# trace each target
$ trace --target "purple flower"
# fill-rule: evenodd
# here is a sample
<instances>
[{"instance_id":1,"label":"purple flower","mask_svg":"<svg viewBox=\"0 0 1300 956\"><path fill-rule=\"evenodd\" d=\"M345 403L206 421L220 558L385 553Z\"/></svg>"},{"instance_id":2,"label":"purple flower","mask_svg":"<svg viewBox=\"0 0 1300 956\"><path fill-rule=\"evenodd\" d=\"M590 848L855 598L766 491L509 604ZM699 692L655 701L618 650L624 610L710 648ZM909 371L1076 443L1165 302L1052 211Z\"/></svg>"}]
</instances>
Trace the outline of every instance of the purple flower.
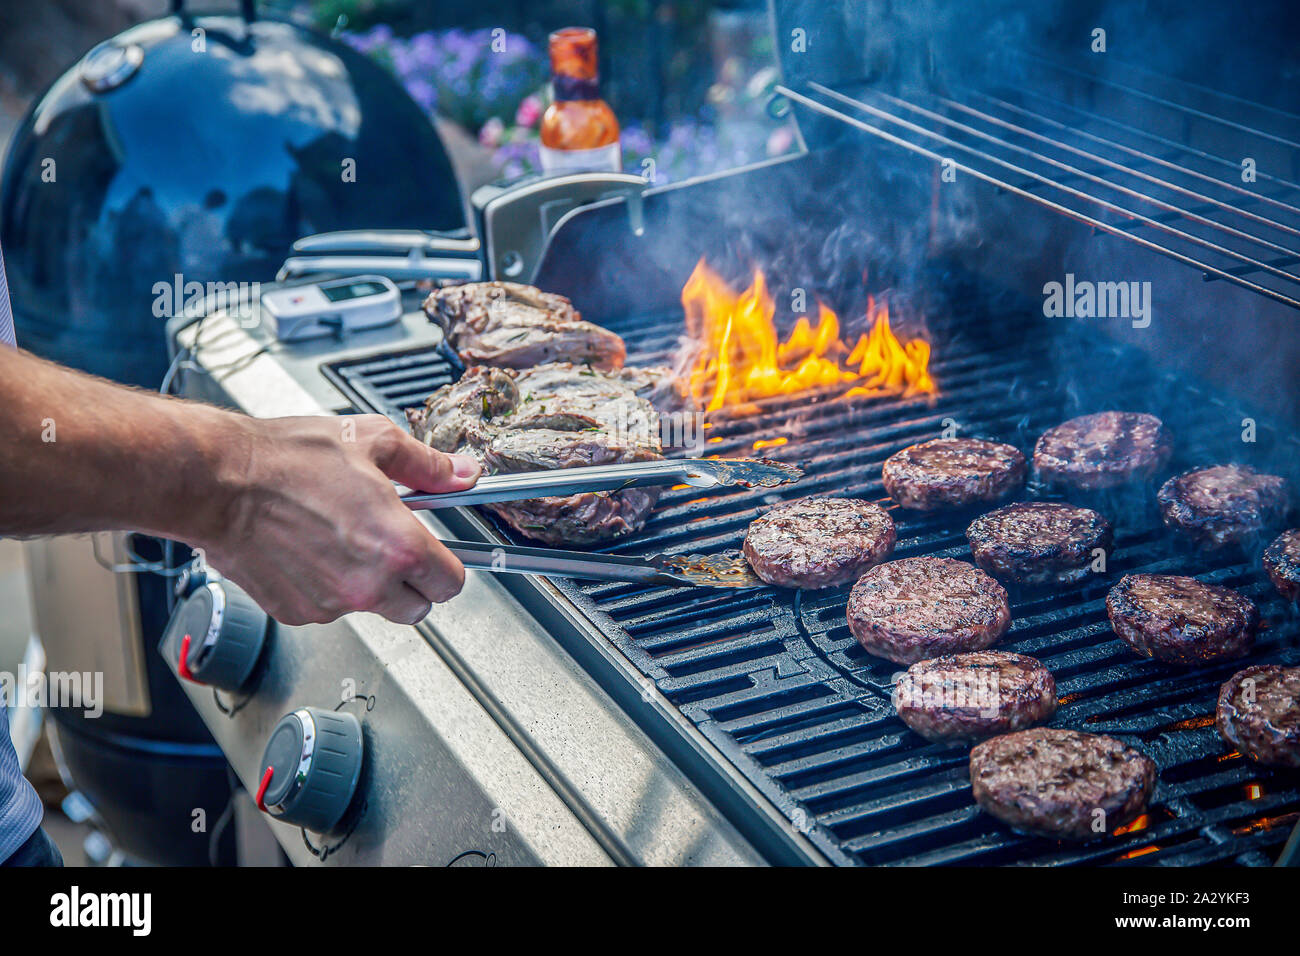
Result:
<instances>
[{"instance_id":1,"label":"purple flower","mask_svg":"<svg viewBox=\"0 0 1300 956\"><path fill-rule=\"evenodd\" d=\"M478 139L481 144L490 148L500 145L504 131L504 124L498 117L491 117L478 132Z\"/></svg>"},{"instance_id":2,"label":"purple flower","mask_svg":"<svg viewBox=\"0 0 1300 956\"><path fill-rule=\"evenodd\" d=\"M545 105L537 94L549 73L545 53L521 35L507 34L494 51L492 30L449 29L399 37L385 24L360 33L343 35L347 44L389 67L423 111L442 114L477 135L479 142L493 151L493 161L503 176L512 177L539 170L537 126ZM796 143L789 125L777 125L752 108L775 77L761 70L747 78L741 72L725 77L719 85L727 87L725 121L718 125L701 118L682 117L659 129L652 129L632 118L625 118L621 140L625 170L641 174L644 160L652 159L655 183L672 182L788 152ZM513 118L509 128L501 117Z\"/></svg>"}]
</instances>

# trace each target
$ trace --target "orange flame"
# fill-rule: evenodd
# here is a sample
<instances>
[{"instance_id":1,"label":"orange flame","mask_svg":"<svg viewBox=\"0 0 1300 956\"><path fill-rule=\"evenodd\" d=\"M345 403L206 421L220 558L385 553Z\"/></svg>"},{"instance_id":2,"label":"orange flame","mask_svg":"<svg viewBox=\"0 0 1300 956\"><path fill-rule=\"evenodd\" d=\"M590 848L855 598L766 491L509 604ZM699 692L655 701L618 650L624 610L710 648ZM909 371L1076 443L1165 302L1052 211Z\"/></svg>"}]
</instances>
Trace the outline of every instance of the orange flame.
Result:
<instances>
[{"instance_id":1,"label":"orange flame","mask_svg":"<svg viewBox=\"0 0 1300 956\"><path fill-rule=\"evenodd\" d=\"M701 259L682 290L687 332L696 351L687 378L692 393L707 411L764 397L851 384L844 397L901 392L904 396L937 391L929 372L930 344L917 338L903 344L891 330L887 306L869 298L868 315L873 324L851 349L840 338L839 318L831 309L819 302L817 326L801 316L785 342L780 341L774 321L775 307L761 270L755 270L752 285L738 294Z\"/></svg>"}]
</instances>

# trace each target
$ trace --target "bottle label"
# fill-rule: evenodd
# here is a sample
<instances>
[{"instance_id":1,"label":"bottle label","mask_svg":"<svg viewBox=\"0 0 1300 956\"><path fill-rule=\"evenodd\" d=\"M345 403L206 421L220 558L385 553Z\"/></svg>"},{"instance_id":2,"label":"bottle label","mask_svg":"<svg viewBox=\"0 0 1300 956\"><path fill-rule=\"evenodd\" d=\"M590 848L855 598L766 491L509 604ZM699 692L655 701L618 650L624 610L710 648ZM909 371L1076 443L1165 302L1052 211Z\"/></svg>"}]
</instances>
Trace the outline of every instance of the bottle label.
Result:
<instances>
[{"instance_id":1,"label":"bottle label","mask_svg":"<svg viewBox=\"0 0 1300 956\"><path fill-rule=\"evenodd\" d=\"M589 149L563 150L551 148L544 145L540 145L540 158L543 171L549 174L560 174L584 171L606 171L619 172L622 168L620 143L617 141L606 146Z\"/></svg>"},{"instance_id":2,"label":"bottle label","mask_svg":"<svg viewBox=\"0 0 1300 956\"><path fill-rule=\"evenodd\" d=\"M562 74L555 74L552 79L552 91L555 101L585 101L596 100L600 98L599 87L599 81L597 77L585 78L575 77Z\"/></svg>"}]
</instances>

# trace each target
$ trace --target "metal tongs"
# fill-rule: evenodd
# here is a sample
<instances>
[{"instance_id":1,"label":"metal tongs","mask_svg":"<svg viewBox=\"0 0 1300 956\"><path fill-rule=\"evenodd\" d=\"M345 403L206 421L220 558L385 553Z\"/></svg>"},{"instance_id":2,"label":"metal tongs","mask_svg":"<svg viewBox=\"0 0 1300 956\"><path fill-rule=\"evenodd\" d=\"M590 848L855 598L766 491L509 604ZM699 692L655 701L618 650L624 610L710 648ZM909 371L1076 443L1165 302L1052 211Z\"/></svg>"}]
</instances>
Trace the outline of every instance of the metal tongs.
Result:
<instances>
[{"instance_id":1,"label":"metal tongs","mask_svg":"<svg viewBox=\"0 0 1300 956\"><path fill-rule=\"evenodd\" d=\"M402 499L413 511L543 497L618 490L641 486L684 484L699 488L739 485L745 487L773 487L797 480L804 472L795 466L764 459L681 459L485 476L465 492L405 495ZM442 542L466 567L501 573L518 573L637 583L741 588L763 586L741 554L628 556L449 540Z\"/></svg>"},{"instance_id":2,"label":"metal tongs","mask_svg":"<svg viewBox=\"0 0 1300 956\"><path fill-rule=\"evenodd\" d=\"M726 588L748 588L764 586L741 554L626 556L464 541L444 540L443 544L467 567L499 573L515 573L649 584L704 586Z\"/></svg>"},{"instance_id":3,"label":"metal tongs","mask_svg":"<svg viewBox=\"0 0 1300 956\"><path fill-rule=\"evenodd\" d=\"M772 487L798 480L804 473L797 466L765 459L678 459L491 475L481 477L475 486L463 492L403 495L402 500L413 511L534 498L618 490L642 486L684 484L699 488L739 485L745 487Z\"/></svg>"}]
</instances>

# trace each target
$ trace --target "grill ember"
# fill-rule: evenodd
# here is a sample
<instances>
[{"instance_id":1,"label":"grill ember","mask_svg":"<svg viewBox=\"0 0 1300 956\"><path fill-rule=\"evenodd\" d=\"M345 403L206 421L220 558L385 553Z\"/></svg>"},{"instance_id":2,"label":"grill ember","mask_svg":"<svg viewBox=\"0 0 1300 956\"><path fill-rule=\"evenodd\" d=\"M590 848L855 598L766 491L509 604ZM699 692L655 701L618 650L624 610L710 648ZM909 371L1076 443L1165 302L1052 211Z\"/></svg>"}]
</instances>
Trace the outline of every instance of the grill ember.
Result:
<instances>
[{"instance_id":1,"label":"grill ember","mask_svg":"<svg viewBox=\"0 0 1300 956\"><path fill-rule=\"evenodd\" d=\"M843 397L936 392L936 386L929 373L930 344L918 338L902 343L891 329L887 305L868 299L869 330L851 347L840 338L840 322L834 311L819 301L817 327L801 316L785 341L780 340L774 318L776 309L761 270L756 270L750 287L738 293L701 259L681 292L686 319L687 349L682 365L693 396L708 412L762 398L849 385Z\"/></svg>"}]
</instances>

